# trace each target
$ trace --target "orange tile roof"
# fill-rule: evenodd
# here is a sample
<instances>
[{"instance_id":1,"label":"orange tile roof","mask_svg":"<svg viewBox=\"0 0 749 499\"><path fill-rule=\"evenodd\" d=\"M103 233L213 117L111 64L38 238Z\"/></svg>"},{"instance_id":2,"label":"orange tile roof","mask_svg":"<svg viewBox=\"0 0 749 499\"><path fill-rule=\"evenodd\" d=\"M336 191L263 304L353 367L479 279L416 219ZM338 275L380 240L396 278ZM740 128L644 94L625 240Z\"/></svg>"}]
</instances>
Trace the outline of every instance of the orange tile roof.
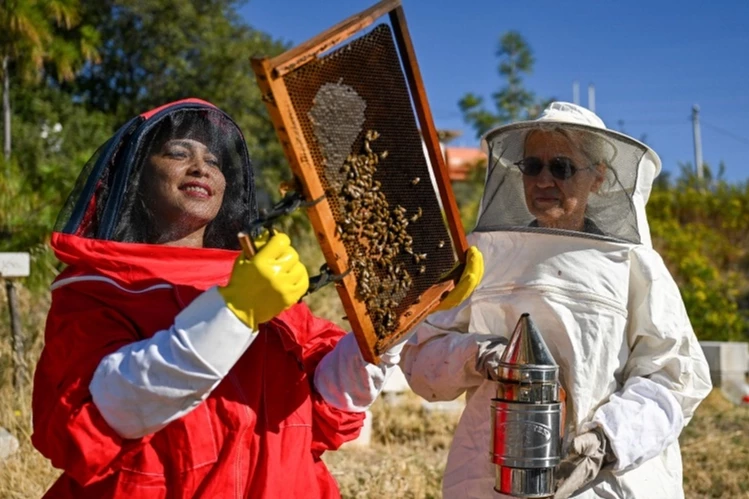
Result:
<instances>
[{"instance_id":1,"label":"orange tile roof","mask_svg":"<svg viewBox=\"0 0 749 499\"><path fill-rule=\"evenodd\" d=\"M446 163L449 173L450 179L454 181L459 180L465 180L470 170L476 167L478 163L485 160L485 154L479 148L471 147L461 147L445 146L444 151Z\"/></svg>"}]
</instances>

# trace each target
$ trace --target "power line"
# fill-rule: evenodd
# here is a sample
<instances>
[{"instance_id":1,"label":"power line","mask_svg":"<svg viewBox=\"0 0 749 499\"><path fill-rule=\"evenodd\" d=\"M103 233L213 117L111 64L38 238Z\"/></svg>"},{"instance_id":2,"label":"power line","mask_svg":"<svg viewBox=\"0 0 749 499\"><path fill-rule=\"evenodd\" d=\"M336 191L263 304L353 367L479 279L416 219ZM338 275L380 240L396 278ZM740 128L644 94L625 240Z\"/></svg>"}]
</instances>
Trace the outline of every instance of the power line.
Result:
<instances>
[{"instance_id":1,"label":"power line","mask_svg":"<svg viewBox=\"0 0 749 499\"><path fill-rule=\"evenodd\" d=\"M738 141L749 145L749 139L742 137L722 128L716 126L708 123L702 120L701 124L708 128L713 129L712 130Z\"/></svg>"},{"instance_id":2,"label":"power line","mask_svg":"<svg viewBox=\"0 0 749 499\"><path fill-rule=\"evenodd\" d=\"M668 120L619 120L624 122L625 124L640 125L654 125L658 126L669 125L683 125L688 121L684 120L680 121Z\"/></svg>"}]
</instances>

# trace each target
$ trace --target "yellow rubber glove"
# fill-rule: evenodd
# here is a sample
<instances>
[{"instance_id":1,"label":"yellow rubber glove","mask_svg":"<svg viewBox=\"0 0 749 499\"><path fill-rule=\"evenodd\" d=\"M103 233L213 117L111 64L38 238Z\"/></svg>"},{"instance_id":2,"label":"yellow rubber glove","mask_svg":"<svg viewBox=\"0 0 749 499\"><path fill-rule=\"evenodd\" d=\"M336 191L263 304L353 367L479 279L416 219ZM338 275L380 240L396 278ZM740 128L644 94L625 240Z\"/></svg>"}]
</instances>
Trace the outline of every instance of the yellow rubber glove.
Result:
<instances>
[{"instance_id":1,"label":"yellow rubber glove","mask_svg":"<svg viewBox=\"0 0 749 499\"><path fill-rule=\"evenodd\" d=\"M471 295L476 287L481 281L484 271L483 255L476 246L471 246L466 253L466 263L462 274L456 286L449 293L435 310L440 311L447 310L458 305Z\"/></svg>"},{"instance_id":2,"label":"yellow rubber glove","mask_svg":"<svg viewBox=\"0 0 749 499\"><path fill-rule=\"evenodd\" d=\"M255 256L248 260L243 254L236 259L228 285L218 288L228 307L240 320L253 330L257 330L258 324L268 321L298 301L305 293L309 286L309 277L306 269L299 259L299 255L291 245L289 237L282 233L277 233L270 237L266 233L255 241L257 252Z\"/></svg>"}]
</instances>

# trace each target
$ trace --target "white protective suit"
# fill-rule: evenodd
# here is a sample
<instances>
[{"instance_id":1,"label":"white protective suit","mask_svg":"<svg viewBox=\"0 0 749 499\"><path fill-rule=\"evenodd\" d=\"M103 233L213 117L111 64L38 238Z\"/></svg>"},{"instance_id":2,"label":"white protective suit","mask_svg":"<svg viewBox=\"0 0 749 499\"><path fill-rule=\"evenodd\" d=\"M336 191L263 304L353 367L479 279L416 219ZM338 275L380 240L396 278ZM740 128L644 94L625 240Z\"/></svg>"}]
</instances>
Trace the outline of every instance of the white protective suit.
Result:
<instances>
[{"instance_id":1,"label":"white protective suit","mask_svg":"<svg viewBox=\"0 0 749 499\"><path fill-rule=\"evenodd\" d=\"M634 165L639 167L628 190L627 202L635 210L626 229L599 237L567 231L525 229L533 219L526 210L525 215L512 214L514 227L495 222L502 216L493 211L499 201L507 212L509 192L522 192L507 179L516 173L499 154L495 166L490 162L481 215L476 229L468 238L484 254L485 274L472 296L455 309L433 314L419 326L402 353L401 366L413 390L429 401L452 400L466 392L467 403L452 441L443 482L444 498L483 498L506 497L494 491L495 467L490 458L491 400L496 394L496 384L475 372L477 340L487 335L510 336L521 314L528 311L560 367L560 381L567 393L564 450L575 435L600 425L609 440L617 459L574 497L587 498L683 498L682 467L678 436L711 388L708 366L688 319L678 288L658 254L652 248L644 209L660 161L648 147L632 141L642 151ZM590 124L593 117L592 127L602 128L601 120L587 111L577 123ZM545 114L550 121L569 121L568 116L553 112L555 103ZM603 229L607 210L602 210L595 223ZM621 233L639 241L626 241ZM499 182L495 175L507 176Z\"/></svg>"}]
</instances>

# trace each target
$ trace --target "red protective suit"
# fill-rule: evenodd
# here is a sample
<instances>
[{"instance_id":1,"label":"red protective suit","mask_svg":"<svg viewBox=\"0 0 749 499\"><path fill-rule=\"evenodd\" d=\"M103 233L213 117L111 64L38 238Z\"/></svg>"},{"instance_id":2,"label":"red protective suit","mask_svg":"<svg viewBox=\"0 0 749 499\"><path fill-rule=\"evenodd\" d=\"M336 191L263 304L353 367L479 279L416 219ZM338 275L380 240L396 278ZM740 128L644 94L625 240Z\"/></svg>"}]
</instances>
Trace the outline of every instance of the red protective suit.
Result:
<instances>
[{"instance_id":1,"label":"red protective suit","mask_svg":"<svg viewBox=\"0 0 749 499\"><path fill-rule=\"evenodd\" d=\"M323 401L312 385L312 376L319 361L345 333L336 326L313 316L304 304L296 305L260 328L259 335L225 378L196 409L156 433L134 440L123 439L108 425L92 401L89 384L102 358L127 344L148 338L157 331L169 328L177 314L206 288L227 282L237 251L187 248L95 240L56 232L51 243L59 259L70 266L55 280L45 336L46 344L36 371L33 404L34 426L33 445L64 473L45 496L52 498L194 498L265 497L270 498L339 497L337 485L320 458L322 453L358 436L365 415L338 410Z\"/></svg>"}]
</instances>

